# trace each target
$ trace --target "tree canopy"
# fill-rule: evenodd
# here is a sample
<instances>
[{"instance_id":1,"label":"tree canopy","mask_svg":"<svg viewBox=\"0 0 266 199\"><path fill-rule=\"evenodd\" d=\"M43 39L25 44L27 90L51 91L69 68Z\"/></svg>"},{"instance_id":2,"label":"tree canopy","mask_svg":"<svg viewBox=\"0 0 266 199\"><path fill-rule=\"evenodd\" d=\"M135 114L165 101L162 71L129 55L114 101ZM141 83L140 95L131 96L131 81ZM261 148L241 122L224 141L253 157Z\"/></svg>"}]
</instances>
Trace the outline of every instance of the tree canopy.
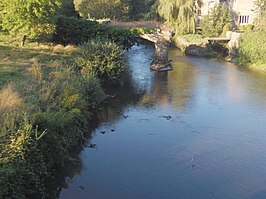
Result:
<instances>
[{"instance_id":1,"label":"tree canopy","mask_svg":"<svg viewBox=\"0 0 266 199\"><path fill-rule=\"evenodd\" d=\"M255 3L255 11L257 15L257 28L259 29L266 30L266 0L257 0L253 3Z\"/></svg>"},{"instance_id":2,"label":"tree canopy","mask_svg":"<svg viewBox=\"0 0 266 199\"><path fill-rule=\"evenodd\" d=\"M32 38L50 34L54 29L54 15L57 7L61 6L61 0L2 0L1 4L3 8L2 13L3 18L1 23L3 29L8 31L10 34L17 35L26 35Z\"/></svg>"},{"instance_id":3,"label":"tree canopy","mask_svg":"<svg viewBox=\"0 0 266 199\"><path fill-rule=\"evenodd\" d=\"M176 33L178 34L195 33L196 23L195 21L196 17L195 13L196 11L197 0L159 0L158 12L161 17L165 19L167 23L173 27L174 27Z\"/></svg>"},{"instance_id":4,"label":"tree canopy","mask_svg":"<svg viewBox=\"0 0 266 199\"><path fill-rule=\"evenodd\" d=\"M97 19L106 18L122 20L137 20L143 17L150 9L151 5L155 3L155 0L74 0L75 7L76 9L83 18L95 18Z\"/></svg>"},{"instance_id":5,"label":"tree canopy","mask_svg":"<svg viewBox=\"0 0 266 199\"><path fill-rule=\"evenodd\" d=\"M200 23L200 25L203 30L203 34L204 36L213 37L217 37L222 35L224 27L226 26L230 27L231 17L230 13L228 9L225 5L215 5L211 10L210 8L209 14L203 17Z\"/></svg>"}]
</instances>

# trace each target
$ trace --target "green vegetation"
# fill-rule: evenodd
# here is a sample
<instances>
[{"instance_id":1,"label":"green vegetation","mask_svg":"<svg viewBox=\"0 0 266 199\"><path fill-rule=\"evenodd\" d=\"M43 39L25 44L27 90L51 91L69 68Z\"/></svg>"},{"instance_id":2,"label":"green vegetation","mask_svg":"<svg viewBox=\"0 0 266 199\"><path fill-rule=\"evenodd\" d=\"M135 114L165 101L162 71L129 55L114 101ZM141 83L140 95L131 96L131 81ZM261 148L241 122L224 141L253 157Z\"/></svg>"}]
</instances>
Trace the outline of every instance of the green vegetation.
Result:
<instances>
[{"instance_id":1,"label":"green vegetation","mask_svg":"<svg viewBox=\"0 0 266 199\"><path fill-rule=\"evenodd\" d=\"M236 61L242 64L247 65L251 67L256 68L263 70L266 70L266 59L265 55L266 53L266 49L265 45L261 45L266 42L266 9L266 0L257 0L256 2L255 0L256 6L256 11L258 15L257 21L257 25L255 27L252 31L246 31L241 37L240 44L238 52L238 56L236 59Z\"/></svg>"},{"instance_id":2,"label":"green vegetation","mask_svg":"<svg viewBox=\"0 0 266 199\"><path fill-rule=\"evenodd\" d=\"M27 37L34 38L42 36L46 37L46 36L51 34L54 30L54 16L56 8L60 6L61 0L33 0L29 1L17 0L4 0L0 3L2 3L2 23L1 25L3 29L8 31L11 35L26 35Z\"/></svg>"},{"instance_id":3,"label":"green vegetation","mask_svg":"<svg viewBox=\"0 0 266 199\"><path fill-rule=\"evenodd\" d=\"M184 34L195 33L196 24L195 21L195 11L196 5L201 5L200 1L190 0L160 0L159 2L158 11L159 15L166 20L166 21L170 26L174 28L176 34Z\"/></svg>"},{"instance_id":4,"label":"green vegetation","mask_svg":"<svg viewBox=\"0 0 266 199\"><path fill-rule=\"evenodd\" d=\"M181 37L190 43L198 44L196 43L202 43L204 38L203 35L197 34L188 34L184 35L180 35L180 37Z\"/></svg>"},{"instance_id":5,"label":"green vegetation","mask_svg":"<svg viewBox=\"0 0 266 199\"><path fill-rule=\"evenodd\" d=\"M225 6L215 5L214 8L211 9L209 15L205 16L201 21L200 25L203 31L203 35L206 37L214 37L225 36L223 32L224 28L225 29L229 29L231 18L230 14L228 10ZM224 31L225 33L226 31L226 30Z\"/></svg>"},{"instance_id":6,"label":"green vegetation","mask_svg":"<svg viewBox=\"0 0 266 199\"><path fill-rule=\"evenodd\" d=\"M126 48L131 47L134 42L134 36L130 30L117 27L109 26L110 25L99 24L98 22L70 17L61 16L57 19L56 26L56 32L53 37L53 41L64 45L71 44L76 44L74 45L80 44L87 41L91 39L100 38L108 39L117 43L125 47Z\"/></svg>"},{"instance_id":7,"label":"green vegetation","mask_svg":"<svg viewBox=\"0 0 266 199\"><path fill-rule=\"evenodd\" d=\"M266 68L266 59L265 55L266 53L266 49L265 45L260 45L266 42L266 31L255 31L253 32L248 32L244 33L241 37L239 52L239 56L237 60L237 61L241 63L241 64L250 65L254 67L260 68L265 70Z\"/></svg>"},{"instance_id":8,"label":"green vegetation","mask_svg":"<svg viewBox=\"0 0 266 199\"><path fill-rule=\"evenodd\" d=\"M245 25L241 25L239 26L239 30L244 31L250 31L254 29L252 28L254 28L252 24L249 24Z\"/></svg>"},{"instance_id":9,"label":"green vegetation","mask_svg":"<svg viewBox=\"0 0 266 199\"><path fill-rule=\"evenodd\" d=\"M65 46L58 45L53 47L26 42L25 47L18 47L18 41L15 36L13 40L9 34L1 35L0 50L0 75L1 79L0 86L0 134L1 139L0 144L0 198L26 198L33 194L43 195L45 192L43 184L46 178L52 170L63 165L65 161L69 156L69 152L73 146L80 144L82 141L88 119L93 118L93 112L105 96L99 82L110 79L118 79L120 75L125 67L122 46L111 41L101 42L98 40L84 44L87 48L92 50L91 63L98 63L92 70L101 72L99 73L93 73L85 72L85 67L76 64L76 60L82 60L82 50L73 46ZM103 30L95 36L91 32L89 38L102 37L107 33ZM117 35L109 35L112 40L119 37L118 33L114 31ZM87 22L94 25L98 27L97 22ZM96 53L102 54L100 58L96 56ZM121 27L114 30L122 31ZM132 35L129 29L126 32ZM119 39L116 43L120 43ZM98 47L101 47L101 52Z\"/></svg>"},{"instance_id":10,"label":"green vegetation","mask_svg":"<svg viewBox=\"0 0 266 199\"><path fill-rule=\"evenodd\" d=\"M117 80L126 67L123 57L124 52L122 48L113 42L105 40L94 40L87 42L80 46L79 53L76 60L77 65L81 68L82 74L97 77L100 79L105 80L111 79L112 80Z\"/></svg>"},{"instance_id":11,"label":"green vegetation","mask_svg":"<svg viewBox=\"0 0 266 199\"><path fill-rule=\"evenodd\" d=\"M155 4L155 0L111 0L107 1L103 0L94 0L93 3L89 0L74 0L76 10L79 12L80 16L86 19L92 18L97 19L105 18L109 18L113 20L138 20L144 17L146 13L148 13L150 9L151 5Z\"/></svg>"}]
</instances>

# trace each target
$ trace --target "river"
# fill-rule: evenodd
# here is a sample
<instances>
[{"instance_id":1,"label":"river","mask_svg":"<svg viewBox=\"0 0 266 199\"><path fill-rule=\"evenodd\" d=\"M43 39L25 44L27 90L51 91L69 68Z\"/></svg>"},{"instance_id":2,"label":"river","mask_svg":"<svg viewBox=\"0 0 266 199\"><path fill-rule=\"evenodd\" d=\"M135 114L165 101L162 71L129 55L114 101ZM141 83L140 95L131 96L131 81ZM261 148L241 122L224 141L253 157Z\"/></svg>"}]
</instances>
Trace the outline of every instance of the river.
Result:
<instances>
[{"instance_id":1,"label":"river","mask_svg":"<svg viewBox=\"0 0 266 199\"><path fill-rule=\"evenodd\" d=\"M54 197L61 199L266 199L266 74L234 65L226 62L202 58L188 57L182 55L174 48L170 50L170 57L173 61L173 71L162 73L156 73L149 69L154 48L148 46L136 45L127 54L128 66L122 87L107 91L115 95L110 104L106 104L103 110L98 111L97 119L91 125L91 133L87 145L96 143L96 148L85 147L81 150L76 150L80 161L66 165L54 180Z\"/></svg>"}]
</instances>

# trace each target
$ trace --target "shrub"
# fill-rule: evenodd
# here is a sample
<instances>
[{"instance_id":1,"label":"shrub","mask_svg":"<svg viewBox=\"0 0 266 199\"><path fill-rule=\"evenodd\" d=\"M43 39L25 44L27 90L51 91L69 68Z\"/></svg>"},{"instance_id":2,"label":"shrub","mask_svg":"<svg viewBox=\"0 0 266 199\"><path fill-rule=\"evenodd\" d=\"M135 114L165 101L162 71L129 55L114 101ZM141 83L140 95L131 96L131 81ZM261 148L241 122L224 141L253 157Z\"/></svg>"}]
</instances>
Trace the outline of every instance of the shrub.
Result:
<instances>
[{"instance_id":1,"label":"shrub","mask_svg":"<svg viewBox=\"0 0 266 199\"><path fill-rule=\"evenodd\" d=\"M136 36L141 36L139 35L154 33L155 31L155 29L151 28L131 28L130 30L133 35Z\"/></svg>"},{"instance_id":2,"label":"shrub","mask_svg":"<svg viewBox=\"0 0 266 199\"><path fill-rule=\"evenodd\" d=\"M239 54L238 61L243 64L247 64L264 65L265 67L266 59L266 55L265 57L266 51L266 46L261 44L266 43L266 31L258 31L256 32L248 32L244 33L241 37L239 49Z\"/></svg>"},{"instance_id":3,"label":"shrub","mask_svg":"<svg viewBox=\"0 0 266 199\"><path fill-rule=\"evenodd\" d=\"M42 188L41 178L47 174L47 167L44 160L43 151L41 151L39 146L41 145L42 139L41 139L45 134L45 132L39 133L36 128L35 129L32 122L26 114L24 115L20 115L19 119L22 121L18 123L14 122L16 116L10 115L5 119L4 123L9 130L10 130L8 135L6 135L6 143L1 147L0 156L0 198L24 198L28 191L29 190L35 190L39 192L43 192L43 186Z\"/></svg>"},{"instance_id":4,"label":"shrub","mask_svg":"<svg viewBox=\"0 0 266 199\"><path fill-rule=\"evenodd\" d=\"M20 93L13 92L7 87L1 92L0 96L8 96L13 102L11 108L4 104L5 114L0 122L0 198L26 198L28 191L44 194L44 181L51 169L63 165L67 157L69 157L69 152L72 147L80 143L83 137L83 133L94 107L98 105L104 96L99 80L90 76L82 76L74 65L68 65L55 68L39 69L37 77L34 72L32 79L27 79L18 83L15 87ZM28 110L31 116L20 114L19 112L14 114L8 112L21 103L22 100L29 108Z\"/></svg>"},{"instance_id":5,"label":"shrub","mask_svg":"<svg viewBox=\"0 0 266 199\"><path fill-rule=\"evenodd\" d=\"M59 16L56 22L56 30L52 40L56 43L57 43L65 45L70 44L76 44L76 45L94 37L95 37L96 31L98 24L96 21L89 21L82 19L77 19L79 18L61 16L60 18Z\"/></svg>"},{"instance_id":6,"label":"shrub","mask_svg":"<svg viewBox=\"0 0 266 199\"><path fill-rule=\"evenodd\" d=\"M215 5L214 8L211 9L209 14L208 15L203 17L200 23L200 25L203 31L202 32L204 36L211 37L217 37L221 35L223 31L224 26L229 23L230 23L231 19L231 18L230 14L228 10L225 6L221 6Z\"/></svg>"},{"instance_id":7,"label":"shrub","mask_svg":"<svg viewBox=\"0 0 266 199\"><path fill-rule=\"evenodd\" d=\"M202 43L203 41L203 36L199 34L188 34L184 35L179 36L183 38L190 43Z\"/></svg>"},{"instance_id":8,"label":"shrub","mask_svg":"<svg viewBox=\"0 0 266 199\"><path fill-rule=\"evenodd\" d=\"M57 19L56 26L56 33L54 34L53 41L57 43L65 45L69 44L73 44L77 45L92 39L99 38L97 37L108 39L121 45L126 48L131 47L134 43L134 35L128 29L124 29L103 24L99 24L98 22L94 21L81 19L70 17L61 16Z\"/></svg>"},{"instance_id":9,"label":"shrub","mask_svg":"<svg viewBox=\"0 0 266 199\"><path fill-rule=\"evenodd\" d=\"M124 51L121 48L121 47L114 43L106 40L94 40L87 42L80 46L80 51L77 56L76 61L77 65L81 68L82 73L85 75L91 75L98 78L102 80L115 80L119 78L121 74L124 70L126 66L123 56Z\"/></svg>"},{"instance_id":10,"label":"shrub","mask_svg":"<svg viewBox=\"0 0 266 199\"><path fill-rule=\"evenodd\" d=\"M253 25L251 24L248 24L244 25L240 25L239 28L241 31L249 31L253 30Z\"/></svg>"}]
</instances>

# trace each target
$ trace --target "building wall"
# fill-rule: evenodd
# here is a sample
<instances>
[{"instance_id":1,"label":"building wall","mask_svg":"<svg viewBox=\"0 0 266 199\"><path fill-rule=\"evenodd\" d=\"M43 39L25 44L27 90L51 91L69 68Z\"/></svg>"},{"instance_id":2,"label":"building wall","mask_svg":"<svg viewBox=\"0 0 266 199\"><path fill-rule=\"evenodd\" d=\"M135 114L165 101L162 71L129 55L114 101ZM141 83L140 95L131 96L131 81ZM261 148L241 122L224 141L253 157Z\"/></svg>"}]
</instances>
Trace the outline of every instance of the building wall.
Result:
<instances>
[{"instance_id":1,"label":"building wall","mask_svg":"<svg viewBox=\"0 0 266 199\"><path fill-rule=\"evenodd\" d=\"M209 10L214 7L214 5L221 3L219 2L224 2L227 6L228 4L229 9L232 10L232 18L235 20L236 24L253 24L255 16L254 9L254 0L201 0L203 1L203 5L198 13L198 16L199 20L200 20L202 16L208 15Z\"/></svg>"},{"instance_id":2,"label":"building wall","mask_svg":"<svg viewBox=\"0 0 266 199\"><path fill-rule=\"evenodd\" d=\"M232 8L233 12L237 14L237 21L240 24L253 24L255 16L254 9L254 4L253 0L234 0L232 4Z\"/></svg>"}]
</instances>

